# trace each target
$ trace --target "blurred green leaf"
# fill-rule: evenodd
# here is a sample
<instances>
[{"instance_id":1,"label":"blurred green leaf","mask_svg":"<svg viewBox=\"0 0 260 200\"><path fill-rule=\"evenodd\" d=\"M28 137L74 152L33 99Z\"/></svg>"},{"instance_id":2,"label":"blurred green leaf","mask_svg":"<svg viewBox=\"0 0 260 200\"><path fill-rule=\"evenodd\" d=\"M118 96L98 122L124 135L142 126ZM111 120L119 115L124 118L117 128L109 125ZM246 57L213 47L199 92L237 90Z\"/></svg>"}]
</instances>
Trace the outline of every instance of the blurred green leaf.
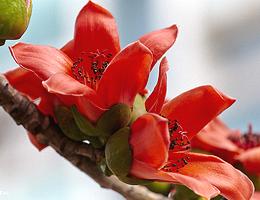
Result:
<instances>
[{"instance_id":1,"label":"blurred green leaf","mask_svg":"<svg viewBox=\"0 0 260 200\"><path fill-rule=\"evenodd\" d=\"M205 198L198 195L191 190L187 187L183 185L175 185L175 189L176 191L174 195L174 200L206 200ZM218 196L211 199L212 200L224 200L224 198L222 196L218 195Z\"/></svg>"},{"instance_id":2,"label":"blurred green leaf","mask_svg":"<svg viewBox=\"0 0 260 200\"><path fill-rule=\"evenodd\" d=\"M149 189L149 190L153 192L162 194L166 196L168 196L169 193L173 187L172 184L163 182L153 182L145 186Z\"/></svg>"},{"instance_id":3,"label":"blurred green leaf","mask_svg":"<svg viewBox=\"0 0 260 200\"><path fill-rule=\"evenodd\" d=\"M146 185L151 183L152 182L148 180L138 179L134 177L124 176L119 176L120 177L118 177L120 181L121 179L121 181L131 185Z\"/></svg>"}]
</instances>

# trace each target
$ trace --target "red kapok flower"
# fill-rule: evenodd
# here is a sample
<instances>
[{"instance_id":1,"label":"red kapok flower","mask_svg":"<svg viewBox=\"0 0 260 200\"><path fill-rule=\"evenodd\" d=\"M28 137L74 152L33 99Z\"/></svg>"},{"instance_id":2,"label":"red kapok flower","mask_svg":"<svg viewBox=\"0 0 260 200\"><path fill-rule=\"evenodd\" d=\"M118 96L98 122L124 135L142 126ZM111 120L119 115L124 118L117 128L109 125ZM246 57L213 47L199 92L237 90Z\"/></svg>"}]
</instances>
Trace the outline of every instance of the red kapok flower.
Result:
<instances>
[{"instance_id":1,"label":"red kapok flower","mask_svg":"<svg viewBox=\"0 0 260 200\"><path fill-rule=\"evenodd\" d=\"M253 133L251 124L247 133L243 134L237 130L233 130L227 127L220 119L216 118L210 123L196 136L192 142L192 146L195 148L201 149L212 153L224 159L232 164L238 162L242 163L244 167L247 171L260 176L260 171L259 167L260 163L260 135L257 133Z\"/></svg>"},{"instance_id":2,"label":"red kapok flower","mask_svg":"<svg viewBox=\"0 0 260 200\"><path fill-rule=\"evenodd\" d=\"M233 100L221 94L212 87L200 87L189 91L177 97L167 105L163 106L164 113L169 115L165 117L170 117L169 121L159 115L149 113L140 117L132 124L129 143L131 147L133 156L130 174L138 178L184 184L198 194L209 199L220 194L229 199L234 200L239 199L248 200L251 198L254 188L253 184L246 176L229 164L215 156L199 154L187 152L185 148L189 146L189 140L200 130L191 127L203 127L213 117L221 112L232 104ZM191 122L191 126L187 123L181 128L177 122L180 118L184 122ZM182 119L178 113L181 113L186 116L186 120ZM210 108L215 107L211 110L204 109L204 105ZM177 120L172 125L170 119ZM220 104L213 104L218 100ZM242 186L244 190L239 192ZM190 130L190 133L183 130Z\"/></svg>"},{"instance_id":3,"label":"red kapok flower","mask_svg":"<svg viewBox=\"0 0 260 200\"><path fill-rule=\"evenodd\" d=\"M184 184L198 194L209 199L220 194L229 199L249 199L252 195L254 188L253 184L246 176L229 164L217 157L209 155L198 154L187 152L190 146L190 140L210 121L231 105L236 101L226 96L211 86L204 86L193 89L182 94L164 104L166 89L166 72L168 68L167 60L163 59L161 63L158 81L154 90L146 101L146 110L155 114L148 113L141 116L132 124L129 142L132 150L132 162L130 171L130 175L138 178ZM246 189L242 192L238 192L241 187Z\"/></svg>"},{"instance_id":4,"label":"red kapok flower","mask_svg":"<svg viewBox=\"0 0 260 200\"><path fill-rule=\"evenodd\" d=\"M74 39L69 42L60 50L48 46L34 45L20 43L10 48L14 58L21 68L10 71L5 74L11 85L21 92L28 96L31 100L40 99L38 107L44 114L53 115L54 107L59 104L63 104L69 106L75 104L80 112L86 116L89 120L95 121L102 113L105 110L115 103L124 103L131 106L137 93L143 93L148 78L149 72L157 61L174 43L177 35L177 27L174 25L170 27L150 33L141 37L139 41L132 44L120 51L119 39L116 25L113 17L106 9L90 1L82 9L79 14L76 21Z\"/></svg>"}]
</instances>

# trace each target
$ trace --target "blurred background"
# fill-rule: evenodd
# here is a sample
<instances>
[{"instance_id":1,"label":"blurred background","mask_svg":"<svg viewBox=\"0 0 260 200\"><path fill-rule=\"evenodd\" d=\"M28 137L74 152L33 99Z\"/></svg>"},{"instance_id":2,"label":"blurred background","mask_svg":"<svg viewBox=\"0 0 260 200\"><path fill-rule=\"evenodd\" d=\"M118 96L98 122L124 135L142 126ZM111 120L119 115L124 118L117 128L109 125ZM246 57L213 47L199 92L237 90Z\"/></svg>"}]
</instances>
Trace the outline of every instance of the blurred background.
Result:
<instances>
[{"instance_id":1,"label":"blurred background","mask_svg":"<svg viewBox=\"0 0 260 200\"><path fill-rule=\"evenodd\" d=\"M237 99L236 103L221 116L230 127L242 130L246 130L248 123L252 123L255 130L260 132L260 94L259 90L260 80L260 0L198 0L194 1L184 0L166 0L162 1L150 0L95 0L112 12L117 21L122 47L138 38L145 33L174 24L179 26L179 34L175 45L167 54L170 65L170 70L168 76L168 97L171 98L187 90L203 84L211 84L227 94ZM23 128L17 126L4 111L0 108L0 199L9 200L46 200L54 200L58 199L71 200L123 199L120 195L108 190L101 189L96 183L55 153L52 149L48 148L39 153L29 142ZM31 21L27 31L20 41L31 43L49 45L60 48L73 37L74 21L80 9L86 4L87 0L75 0L71 1L57 0L38 0L34 2ZM0 47L0 72L4 72L16 66L9 52L7 47L16 43L18 41L8 41L5 46ZM148 88L152 91L157 79L157 70L155 69L150 79Z\"/></svg>"}]
</instances>

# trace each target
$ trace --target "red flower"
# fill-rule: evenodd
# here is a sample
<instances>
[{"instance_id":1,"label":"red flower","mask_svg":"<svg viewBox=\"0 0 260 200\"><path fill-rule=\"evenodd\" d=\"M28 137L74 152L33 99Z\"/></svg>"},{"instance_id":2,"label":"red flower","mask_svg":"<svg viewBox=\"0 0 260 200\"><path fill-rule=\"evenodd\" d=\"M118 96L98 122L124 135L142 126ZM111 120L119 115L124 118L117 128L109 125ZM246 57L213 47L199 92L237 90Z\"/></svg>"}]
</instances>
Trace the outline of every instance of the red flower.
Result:
<instances>
[{"instance_id":1,"label":"red flower","mask_svg":"<svg viewBox=\"0 0 260 200\"><path fill-rule=\"evenodd\" d=\"M255 192L251 199L252 200L259 200L260 198L260 192Z\"/></svg>"},{"instance_id":2,"label":"red flower","mask_svg":"<svg viewBox=\"0 0 260 200\"><path fill-rule=\"evenodd\" d=\"M138 118L131 126L130 141L133 156L130 174L138 178L184 184L198 194L209 199L219 194L229 199L250 199L254 189L252 182L243 174L229 164L217 157L209 155L198 154L187 152L189 148L191 139L210 121L232 104L234 100L224 95L210 86L205 86L199 87L184 93L163 105L165 95L167 63L165 58L160 68L160 73L157 85L152 93L146 102L147 109L155 114L148 113ZM238 191L243 187L243 192Z\"/></svg>"},{"instance_id":3,"label":"red flower","mask_svg":"<svg viewBox=\"0 0 260 200\"><path fill-rule=\"evenodd\" d=\"M137 93L143 93L151 69L157 61L173 44L177 35L177 27L174 25L170 27L150 33L141 37L138 41L131 44L124 49L120 51L119 39L116 25L113 16L106 10L100 6L89 1L85 7L80 11L76 21L74 39L69 42L60 50L47 46L33 45L20 43L10 48L12 55L21 68L10 71L5 74L11 85L21 92L28 96L31 100L40 99L39 108L44 114L48 114L53 116L53 111L55 106L61 103L68 106L75 104L80 112L86 116L90 120L94 121L109 107L117 103L124 103L131 106Z\"/></svg>"},{"instance_id":4,"label":"red flower","mask_svg":"<svg viewBox=\"0 0 260 200\"><path fill-rule=\"evenodd\" d=\"M237 130L233 130L228 128L220 119L216 118L202 130L200 134L195 137L192 143L193 148L198 148L212 153L224 159L232 164L238 162L242 163L244 167L247 171L260 176L260 171L259 167L260 163L260 137L259 133L253 133L251 125L249 127L249 131L245 134L241 134L241 132Z\"/></svg>"}]
</instances>

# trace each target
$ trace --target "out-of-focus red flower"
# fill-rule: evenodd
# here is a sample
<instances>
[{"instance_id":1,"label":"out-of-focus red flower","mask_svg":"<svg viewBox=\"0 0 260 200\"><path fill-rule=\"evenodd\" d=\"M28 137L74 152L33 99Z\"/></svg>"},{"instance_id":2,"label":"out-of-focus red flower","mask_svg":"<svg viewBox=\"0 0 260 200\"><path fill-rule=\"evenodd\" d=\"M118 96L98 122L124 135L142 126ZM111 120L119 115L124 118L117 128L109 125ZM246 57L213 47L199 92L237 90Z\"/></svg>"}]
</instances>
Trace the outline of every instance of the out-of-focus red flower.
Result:
<instances>
[{"instance_id":1,"label":"out-of-focus red flower","mask_svg":"<svg viewBox=\"0 0 260 200\"><path fill-rule=\"evenodd\" d=\"M249 200L259 200L260 198L260 192L255 192L251 199Z\"/></svg>"},{"instance_id":2,"label":"out-of-focus red flower","mask_svg":"<svg viewBox=\"0 0 260 200\"><path fill-rule=\"evenodd\" d=\"M251 124L249 127L249 130L244 134L237 130L233 130L227 127L220 119L216 118L211 122L196 136L192 142L192 147L196 148L210 152L224 159L232 164L238 162L242 163L244 167L247 171L260 176L260 133L253 133Z\"/></svg>"},{"instance_id":3,"label":"out-of-focus red flower","mask_svg":"<svg viewBox=\"0 0 260 200\"><path fill-rule=\"evenodd\" d=\"M28 96L32 101L39 99L38 108L45 114L53 116L54 107L60 104L69 106L76 105L79 111L86 116L89 120L94 121L108 108L117 103L124 103L131 106L137 93L143 93L145 88L150 71L159 58L174 44L177 34L177 28L175 25L148 34L141 37L138 41L131 44L124 49L120 51L119 37L115 21L110 12L90 1L81 10L76 20L74 38L69 42L60 50L47 46L35 45L20 43L10 48L12 55L20 67L5 74L11 85L21 92Z\"/></svg>"},{"instance_id":4,"label":"out-of-focus red flower","mask_svg":"<svg viewBox=\"0 0 260 200\"><path fill-rule=\"evenodd\" d=\"M229 199L250 199L254 189L252 182L246 176L226 162L215 156L192 153L187 151L190 147L190 140L211 120L231 105L233 104L234 100L224 95L211 86L204 86L193 89L180 95L164 104L164 100L166 91L166 79L167 63L165 59L161 63L158 82L154 90L146 102L146 108L150 113L141 116L132 124L129 142L132 150L133 156L130 174L138 178L184 184L198 194L209 199L219 194ZM243 192L239 192L241 187L244 188Z\"/></svg>"}]
</instances>

